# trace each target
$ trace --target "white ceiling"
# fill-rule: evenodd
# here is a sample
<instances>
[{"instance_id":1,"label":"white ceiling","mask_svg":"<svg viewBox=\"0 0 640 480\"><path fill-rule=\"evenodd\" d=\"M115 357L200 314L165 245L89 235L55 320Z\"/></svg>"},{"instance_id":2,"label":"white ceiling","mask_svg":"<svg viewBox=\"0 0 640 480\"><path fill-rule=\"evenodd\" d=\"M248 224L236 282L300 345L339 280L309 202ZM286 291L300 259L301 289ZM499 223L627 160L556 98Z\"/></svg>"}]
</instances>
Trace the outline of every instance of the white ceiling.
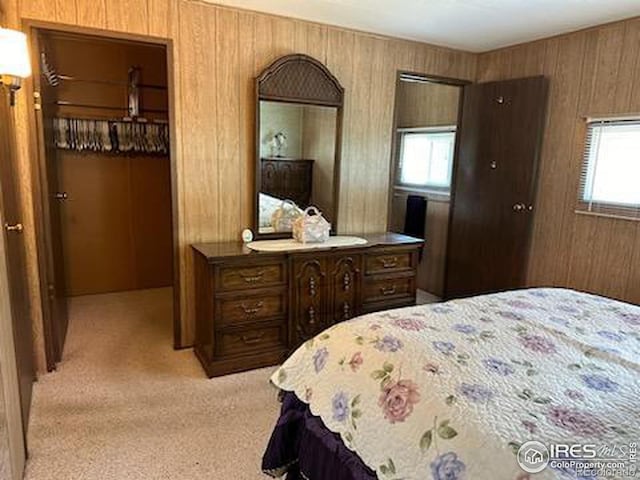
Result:
<instances>
[{"instance_id":1,"label":"white ceiling","mask_svg":"<svg viewBox=\"0 0 640 480\"><path fill-rule=\"evenodd\" d=\"M608 22L640 15L640 0L205 0L210 2L302 19L397 37L415 40L476 52L480 52L546 37Z\"/></svg>"}]
</instances>

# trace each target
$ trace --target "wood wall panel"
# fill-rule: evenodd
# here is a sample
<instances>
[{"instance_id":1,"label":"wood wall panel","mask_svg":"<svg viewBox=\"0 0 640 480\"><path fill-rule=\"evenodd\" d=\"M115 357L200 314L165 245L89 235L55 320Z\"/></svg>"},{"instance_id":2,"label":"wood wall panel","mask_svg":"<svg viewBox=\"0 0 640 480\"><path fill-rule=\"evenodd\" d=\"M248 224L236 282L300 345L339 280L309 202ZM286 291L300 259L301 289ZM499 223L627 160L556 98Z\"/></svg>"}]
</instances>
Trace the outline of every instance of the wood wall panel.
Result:
<instances>
[{"instance_id":1,"label":"wood wall panel","mask_svg":"<svg viewBox=\"0 0 640 480\"><path fill-rule=\"evenodd\" d=\"M56 2L49 0L19 0L19 11L20 17L25 18L49 21L56 21Z\"/></svg>"},{"instance_id":2,"label":"wood wall panel","mask_svg":"<svg viewBox=\"0 0 640 480\"><path fill-rule=\"evenodd\" d=\"M294 48L297 53L303 53L311 56L325 63L327 62L328 34L327 36L328 27L323 25L313 25L298 21L295 25L295 39Z\"/></svg>"},{"instance_id":3,"label":"wood wall panel","mask_svg":"<svg viewBox=\"0 0 640 480\"><path fill-rule=\"evenodd\" d=\"M166 38L171 36L172 27L171 26L172 17L177 16L177 0L147 0L148 4L148 31L149 35Z\"/></svg>"},{"instance_id":4,"label":"wood wall panel","mask_svg":"<svg viewBox=\"0 0 640 480\"><path fill-rule=\"evenodd\" d=\"M351 151L351 147L354 143L352 124L346 120L353 117L355 74L355 63L342 53L346 51L353 51L355 47L355 33L331 28L328 31L327 58L327 67L340 81L346 93L344 100L343 111L342 138L350 140L341 142L341 159L339 185L340 183L340 190L338 217L339 219L338 228L348 224L349 208L352 204L351 194L348 187L351 176L352 166L348 159Z\"/></svg>"},{"instance_id":5,"label":"wood wall panel","mask_svg":"<svg viewBox=\"0 0 640 480\"><path fill-rule=\"evenodd\" d=\"M459 99L461 92L460 87L433 83L404 82L400 83L397 101L397 128L411 128L441 126L457 125Z\"/></svg>"},{"instance_id":6,"label":"wood wall panel","mask_svg":"<svg viewBox=\"0 0 640 480\"><path fill-rule=\"evenodd\" d=\"M77 18L77 23L80 25L102 29L106 28L107 24L106 5L107 0L76 0Z\"/></svg>"},{"instance_id":7,"label":"wood wall panel","mask_svg":"<svg viewBox=\"0 0 640 480\"><path fill-rule=\"evenodd\" d=\"M61 23L70 24L76 23L77 19L77 14L76 5L75 1L71 2L64 0L54 0L56 11L56 20Z\"/></svg>"},{"instance_id":8,"label":"wood wall panel","mask_svg":"<svg viewBox=\"0 0 640 480\"><path fill-rule=\"evenodd\" d=\"M81 27L94 27L125 33L169 37L172 41L172 70L176 189L181 288L182 345L190 345L193 336L192 265L189 244L200 241L236 240L243 228L251 227L253 215L254 147L254 99L253 78L278 56L298 52L307 53L326 63L346 89L343 133L339 232L369 232L385 229L395 75L398 68L424 73L470 79L475 77L476 55L323 25L185 0L67 0L66 5L75 15L59 12L54 2L41 0L21 0L16 17L60 22L61 15ZM26 138L21 141L24 161L28 165L29 149ZM19 120L26 129L30 127L28 115Z\"/></svg>"},{"instance_id":9,"label":"wood wall panel","mask_svg":"<svg viewBox=\"0 0 640 480\"><path fill-rule=\"evenodd\" d=\"M639 61L640 19L626 21L483 54L479 56L478 81L498 80L545 73L551 80L549 108L540 168L540 179L535 213L532 251L528 275L529 285L554 285L570 287L619 298L636 303L640 303L640 227L638 222L580 215L574 212L576 204L586 129L583 117L593 115L620 115L640 112L640 102L637 95L640 91Z\"/></svg>"},{"instance_id":10,"label":"wood wall panel","mask_svg":"<svg viewBox=\"0 0 640 480\"><path fill-rule=\"evenodd\" d=\"M238 187L240 192L251 192L255 187L255 118L256 114L255 107L255 89L254 78L256 74L255 59L252 55L238 55L238 67L236 80L238 84L238 113L240 121L238 126L239 130L239 173L240 183ZM256 48L255 21L255 15L248 12L240 11L238 21L239 26L238 39L238 52L255 52ZM253 219L254 199L252 195L240 195L240 212L243 225L250 225Z\"/></svg>"},{"instance_id":11,"label":"wood wall panel","mask_svg":"<svg viewBox=\"0 0 640 480\"><path fill-rule=\"evenodd\" d=\"M107 28L111 30L137 34L147 34L149 30L148 20L149 20L147 0L109 0L106 2L107 10Z\"/></svg>"},{"instance_id":12,"label":"wood wall panel","mask_svg":"<svg viewBox=\"0 0 640 480\"><path fill-rule=\"evenodd\" d=\"M228 66L216 69L216 102L217 108L216 112L218 125L225 128L218 128L219 134L217 140L217 155L219 163L218 173L219 191L225 191L225 185L234 185L234 191L240 191L241 186L240 171L237 160L240 152L240 132L241 119L239 115L240 94L242 90L239 83L239 74L240 64L236 60L240 54L239 49L239 15L237 11L229 10L220 10L217 15L217 39L216 43L217 53L216 64ZM229 195L220 195L219 216L222 234L226 238L233 238L238 236L238 222L242 217L242 204L239 200L239 196Z\"/></svg>"}]
</instances>

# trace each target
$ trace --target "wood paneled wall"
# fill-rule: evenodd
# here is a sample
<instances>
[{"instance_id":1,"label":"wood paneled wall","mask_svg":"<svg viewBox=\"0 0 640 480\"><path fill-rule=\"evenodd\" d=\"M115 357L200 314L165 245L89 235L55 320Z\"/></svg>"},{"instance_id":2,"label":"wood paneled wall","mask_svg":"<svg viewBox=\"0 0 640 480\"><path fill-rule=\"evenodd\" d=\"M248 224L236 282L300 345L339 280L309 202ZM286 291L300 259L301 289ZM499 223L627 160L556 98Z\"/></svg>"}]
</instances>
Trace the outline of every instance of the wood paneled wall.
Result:
<instances>
[{"instance_id":1,"label":"wood paneled wall","mask_svg":"<svg viewBox=\"0 0 640 480\"><path fill-rule=\"evenodd\" d=\"M458 118L458 110L461 87L442 84L405 81L400 81L398 88L397 104L397 126L407 128L416 127L439 126L456 125Z\"/></svg>"},{"instance_id":2,"label":"wood paneled wall","mask_svg":"<svg viewBox=\"0 0 640 480\"><path fill-rule=\"evenodd\" d=\"M574 213L578 192L579 177L585 138L585 116L640 113L640 18L630 20L479 55L478 81L497 80L542 74L550 78L551 93L542 154L538 194L535 211L535 222L528 280L529 285L555 285L576 288L640 303L640 222L581 215Z\"/></svg>"},{"instance_id":3,"label":"wood paneled wall","mask_svg":"<svg viewBox=\"0 0 640 480\"><path fill-rule=\"evenodd\" d=\"M189 246L193 242L235 240L243 228L251 226L253 207L254 157L254 77L278 56L293 53L306 53L325 63L346 89L341 173L340 232L370 232L384 230L387 224L387 201L396 73L398 69L473 80L476 73L476 55L417 43L372 35L329 26L184 0L3 0L6 4L12 25L19 25L20 19L32 19L123 33L168 38L172 40L172 71L176 186L181 288L182 345L189 345L193 338L193 289L192 258ZM32 209L29 138L32 127L24 93L16 112L27 206ZM35 261L35 241L30 237L34 296L37 304L37 265ZM33 233L33 218L26 223Z\"/></svg>"}]
</instances>

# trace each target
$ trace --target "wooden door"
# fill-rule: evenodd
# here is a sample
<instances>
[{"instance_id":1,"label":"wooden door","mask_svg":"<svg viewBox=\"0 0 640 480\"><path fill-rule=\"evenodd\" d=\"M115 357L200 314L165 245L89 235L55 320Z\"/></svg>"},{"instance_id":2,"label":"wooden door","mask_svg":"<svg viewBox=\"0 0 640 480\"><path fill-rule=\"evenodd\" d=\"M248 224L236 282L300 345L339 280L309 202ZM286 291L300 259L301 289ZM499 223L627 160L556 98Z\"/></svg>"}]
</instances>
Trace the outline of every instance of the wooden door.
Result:
<instances>
[{"instance_id":1,"label":"wooden door","mask_svg":"<svg viewBox=\"0 0 640 480\"><path fill-rule=\"evenodd\" d=\"M20 207L19 198L14 136L11 113L8 104L8 96L4 92L0 97L0 186L1 190L0 205L2 209L3 233L5 237L7 264L14 336L21 402L23 427L27 431L32 395L32 386L34 379L33 345L27 277L26 259L23 230L23 215Z\"/></svg>"},{"instance_id":2,"label":"wooden door","mask_svg":"<svg viewBox=\"0 0 640 480\"><path fill-rule=\"evenodd\" d=\"M61 208L66 200L66 192L59 190L57 162L57 151L54 145L53 122L55 116L57 93L39 73L36 68L33 77L35 91L39 93L41 101L41 109L36 111L38 152L39 157L40 185L42 201L42 233L38 248L44 258L41 265L41 276L44 270L43 290L47 292L47 303L45 311L47 362L48 369L52 370L57 362L61 360L68 327L67 294L65 287L64 257L61 228ZM40 32L34 38L34 51L40 52L46 41L46 33Z\"/></svg>"},{"instance_id":3,"label":"wooden door","mask_svg":"<svg viewBox=\"0 0 640 480\"><path fill-rule=\"evenodd\" d=\"M454 176L445 286L445 298L451 298L491 292L524 286L527 265L534 204L538 162L546 109L548 82L543 76L464 86L463 110L459 135L458 153Z\"/></svg>"}]
</instances>

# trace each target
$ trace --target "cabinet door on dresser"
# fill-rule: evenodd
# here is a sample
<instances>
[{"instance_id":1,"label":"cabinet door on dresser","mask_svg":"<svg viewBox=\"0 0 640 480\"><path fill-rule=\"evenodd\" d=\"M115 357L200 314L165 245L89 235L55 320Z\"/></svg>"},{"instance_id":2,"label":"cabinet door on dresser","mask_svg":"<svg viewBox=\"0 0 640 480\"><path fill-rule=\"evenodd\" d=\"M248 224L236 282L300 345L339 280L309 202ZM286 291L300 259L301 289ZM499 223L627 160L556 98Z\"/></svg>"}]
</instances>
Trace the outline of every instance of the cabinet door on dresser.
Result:
<instances>
[{"instance_id":1,"label":"cabinet door on dresser","mask_svg":"<svg viewBox=\"0 0 640 480\"><path fill-rule=\"evenodd\" d=\"M328 270L329 274L329 286L328 290L329 312L332 324L353 318L360 314L361 298L362 255L358 254L344 255L330 257Z\"/></svg>"},{"instance_id":2,"label":"cabinet door on dresser","mask_svg":"<svg viewBox=\"0 0 640 480\"><path fill-rule=\"evenodd\" d=\"M293 265L291 282L292 296L292 311L291 346L295 348L327 327L331 324L327 310L327 297L326 293L327 281L327 261L326 257L308 256L295 256L292 261Z\"/></svg>"}]
</instances>

